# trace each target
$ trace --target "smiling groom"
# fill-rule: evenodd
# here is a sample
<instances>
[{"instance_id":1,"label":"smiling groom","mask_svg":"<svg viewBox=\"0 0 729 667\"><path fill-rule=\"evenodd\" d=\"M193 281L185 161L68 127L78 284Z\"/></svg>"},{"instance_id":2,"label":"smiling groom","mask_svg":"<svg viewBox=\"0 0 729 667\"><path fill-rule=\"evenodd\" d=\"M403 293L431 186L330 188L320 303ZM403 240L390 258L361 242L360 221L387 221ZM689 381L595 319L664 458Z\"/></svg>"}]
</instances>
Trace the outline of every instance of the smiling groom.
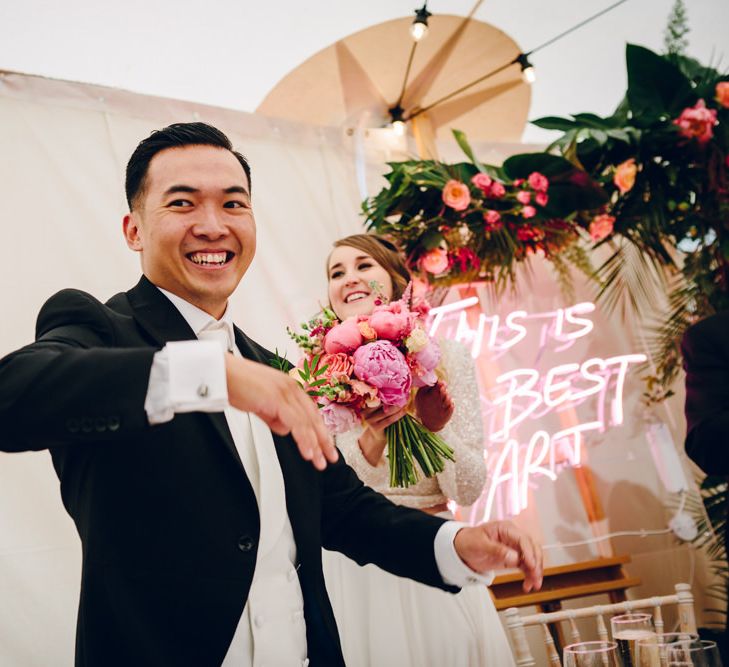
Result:
<instances>
[{"instance_id":1,"label":"smiling groom","mask_svg":"<svg viewBox=\"0 0 729 667\"><path fill-rule=\"evenodd\" d=\"M127 166L126 190L130 211L122 223L127 245L141 256L143 276L135 287L102 303L81 290L62 290L47 301L37 318L36 341L0 360L0 447L3 451L49 450L59 478L64 505L76 524L82 543L82 583L77 626L76 665L202 667L216 665L343 665L340 642L321 573L321 547L338 550L362 564L372 563L395 574L449 590L482 578L479 573L498 566L519 566L526 572L526 588L541 584L541 552L528 537L507 523L468 527L394 505L363 485L339 457L311 401L291 378L267 366L272 355L232 324L227 301L254 258L256 235L248 164L219 130L200 122L165 127L140 143Z\"/></svg>"}]
</instances>

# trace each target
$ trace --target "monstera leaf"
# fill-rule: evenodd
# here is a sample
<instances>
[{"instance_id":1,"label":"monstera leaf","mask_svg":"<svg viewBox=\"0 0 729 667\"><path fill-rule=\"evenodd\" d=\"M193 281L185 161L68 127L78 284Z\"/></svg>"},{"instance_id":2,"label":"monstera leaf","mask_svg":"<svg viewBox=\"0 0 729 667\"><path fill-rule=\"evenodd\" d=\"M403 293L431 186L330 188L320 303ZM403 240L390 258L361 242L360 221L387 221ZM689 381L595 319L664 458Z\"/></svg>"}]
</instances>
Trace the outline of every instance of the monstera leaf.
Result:
<instances>
[{"instance_id":1,"label":"monstera leaf","mask_svg":"<svg viewBox=\"0 0 729 667\"><path fill-rule=\"evenodd\" d=\"M682 109L696 102L696 96L689 80L676 64L644 47L628 43L626 50L626 58L628 78L628 87L627 96L633 118L643 125L651 123L659 116L676 117Z\"/></svg>"}]
</instances>

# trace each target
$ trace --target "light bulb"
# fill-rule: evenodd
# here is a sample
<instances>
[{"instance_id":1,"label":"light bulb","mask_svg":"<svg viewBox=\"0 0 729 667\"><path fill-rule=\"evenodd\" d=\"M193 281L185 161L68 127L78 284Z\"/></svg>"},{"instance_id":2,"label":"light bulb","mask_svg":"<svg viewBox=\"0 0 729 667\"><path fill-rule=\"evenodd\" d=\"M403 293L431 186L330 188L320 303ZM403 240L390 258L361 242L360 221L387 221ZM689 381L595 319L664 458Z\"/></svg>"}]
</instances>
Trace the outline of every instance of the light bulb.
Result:
<instances>
[{"instance_id":1,"label":"light bulb","mask_svg":"<svg viewBox=\"0 0 729 667\"><path fill-rule=\"evenodd\" d=\"M536 79L536 72L534 67L531 65L522 70L522 77L524 81L529 84L533 84Z\"/></svg>"},{"instance_id":2,"label":"light bulb","mask_svg":"<svg viewBox=\"0 0 729 667\"><path fill-rule=\"evenodd\" d=\"M410 33L414 41L418 42L427 36L428 30L427 24L421 21L417 20L411 24L410 29Z\"/></svg>"},{"instance_id":3,"label":"light bulb","mask_svg":"<svg viewBox=\"0 0 729 667\"><path fill-rule=\"evenodd\" d=\"M405 123L401 120L396 120L392 122L392 129L395 135L400 137L405 135L406 127Z\"/></svg>"}]
</instances>

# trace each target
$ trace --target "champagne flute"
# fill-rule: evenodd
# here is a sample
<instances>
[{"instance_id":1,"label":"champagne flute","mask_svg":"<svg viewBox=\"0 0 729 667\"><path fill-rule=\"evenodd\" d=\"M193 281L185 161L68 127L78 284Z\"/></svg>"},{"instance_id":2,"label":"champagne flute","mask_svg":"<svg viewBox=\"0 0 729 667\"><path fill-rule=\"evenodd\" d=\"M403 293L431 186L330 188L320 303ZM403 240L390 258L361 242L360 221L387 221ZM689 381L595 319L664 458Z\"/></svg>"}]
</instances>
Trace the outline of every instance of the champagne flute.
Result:
<instances>
[{"instance_id":1,"label":"champagne flute","mask_svg":"<svg viewBox=\"0 0 729 667\"><path fill-rule=\"evenodd\" d=\"M698 641L698 635L684 632L677 632L673 633L658 633L650 637L638 639L635 646L636 660L638 667L667 667L667 655L669 645L678 646Z\"/></svg>"},{"instance_id":2,"label":"champagne flute","mask_svg":"<svg viewBox=\"0 0 729 667\"><path fill-rule=\"evenodd\" d=\"M617 644L614 642L596 641L574 643L563 648L564 667L623 667L619 657Z\"/></svg>"},{"instance_id":3,"label":"champagne flute","mask_svg":"<svg viewBox=\"0 0 729 667\"><path fill-rule=\"evenodd\" d=\"M612 639L618 644L618 651L625 667L638 667L635 652L635 645L637 640L652 637L654 633L651 613L628 613L611 618Z\"/></svg>"},{"instance_id":4,"label":"champagne flute","mask_svg":"<svg viewBox=\"0 0 729 667\"><path fill-rule=\"evenodd\" d=\"M716 642L705 640L698 640L690 642L677 642L667 647L667 663L668 667L680 666L697 667L722 667L722 663Z\"/></svg>"}]
</instances>

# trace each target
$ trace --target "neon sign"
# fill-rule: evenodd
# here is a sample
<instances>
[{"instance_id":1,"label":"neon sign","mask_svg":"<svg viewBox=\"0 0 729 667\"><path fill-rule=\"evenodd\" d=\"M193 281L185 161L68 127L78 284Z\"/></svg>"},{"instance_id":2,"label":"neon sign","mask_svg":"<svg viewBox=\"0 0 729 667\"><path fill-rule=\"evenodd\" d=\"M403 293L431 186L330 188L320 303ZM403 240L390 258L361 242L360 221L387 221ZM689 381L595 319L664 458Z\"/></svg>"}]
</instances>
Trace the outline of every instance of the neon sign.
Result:
<instances>
[{"instance_id":1,"label":"neon sign","mask_svg":"<svg viewBox=\"0 0 729 667\"><path fill-rule=\"evenodd\" d=\"M562 467L581 465L586 436L591 433L605 434L610 428L622 425L624 420L623 402L626 377L631 368L647 359L643 354L623 354L604 358L593 356L583 360L570 360L548 367L544 360L548 353L561 356L596 330L590 315L595 311L595 303L583 302L552 311L533 313L518 309L504 316L468 313L467 309L479 303L476 296L430 310L430 335L444 335L469 345L473 359L484 356L493 364L506 354L529 353L531 365L503 372L493 371L489 373L487 390L482 392L481 400L486 422L486 456L490 471L490 478L485 492L472 509L474 520L488 520L494 514L504 516L517 514L527 507L530 487L538 476L554 481ZM582 420L577 415L578 407L582 414L588 413L589 418ZM546 426L552 422L559 426L551 431Z\"/></svg>"}]
</instances>

